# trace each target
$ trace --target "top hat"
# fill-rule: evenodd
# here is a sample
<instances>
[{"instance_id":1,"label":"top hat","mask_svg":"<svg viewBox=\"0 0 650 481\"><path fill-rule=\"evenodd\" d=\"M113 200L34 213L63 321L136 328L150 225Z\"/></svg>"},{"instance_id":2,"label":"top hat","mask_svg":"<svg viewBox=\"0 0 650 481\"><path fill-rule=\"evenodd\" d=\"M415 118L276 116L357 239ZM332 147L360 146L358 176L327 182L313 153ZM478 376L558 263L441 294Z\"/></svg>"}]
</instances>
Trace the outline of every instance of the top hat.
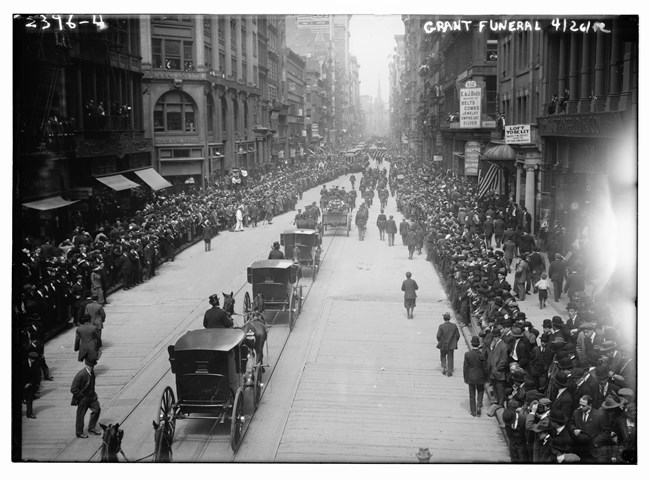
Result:
<instances>
[{"instance_id":1,"label":"top hat","mask_svg":"<svg viewBox=\"0 0 650 481\"><path fill-rule=\"evenodd\" d=\"M217 294L214 294L209 296L209 300L210 304L217 305L219 305L219 298Z\"/></svg>"}]
</instances>

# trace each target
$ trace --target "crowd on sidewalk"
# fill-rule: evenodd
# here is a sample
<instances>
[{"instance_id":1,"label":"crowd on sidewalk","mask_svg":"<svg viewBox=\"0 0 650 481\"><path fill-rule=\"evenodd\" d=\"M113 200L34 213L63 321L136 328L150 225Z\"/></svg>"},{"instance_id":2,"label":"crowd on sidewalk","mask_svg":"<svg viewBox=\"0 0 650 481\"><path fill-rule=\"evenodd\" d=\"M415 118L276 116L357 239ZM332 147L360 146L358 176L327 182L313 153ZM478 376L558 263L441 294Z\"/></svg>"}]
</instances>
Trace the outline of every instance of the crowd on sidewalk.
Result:
<instances>
[{"instance_id":1,"label":"crowd on sidewalk","mask_svg":"<svg viewBox=\"0 0 650 481\"><path fill-rule=\"evenodd\" d=\"M467 326L474 335L469 365L479 364L479 376L466 365L464 377L470 388L472 415L480 417L484 385L492 395L494 401L487 411L488 416L501 411L513 462L531 462L636 463L636 355L634 343L624 337L622 320L610 311L606 298L587 292L585 275L589 273L590 261L586 249L568 254L561 250L565 243L557 238L564 230L556 229L542 239L531 235L531 216L511 200L494 195L479 199L475 184L451 174L430 172L410 154L401 155L393 148L386 157L391 163L391 176L398 173L397 204L407 223L407 231L424 230L428 259L438 271L460 326ZM522 304L527 294L538 294L537 309L550 312L541 326L535 326L528 320ZM567 317L555 315L547 305L545 295L553 298L558 303L566 300ZM512 272L514 276L513 286L506 279Z\"/></svg>"},{"instance_id":2,"label":"crowd on sidewalk","mask_svg":"<svg viewBox=\"0 0 650 481\"><path fill-rule=\"evenodd\" d=\"M33 401L38 398L41 379L52 380L44 354L44 344L54 330L74 325L84 330L90 314L108 303L108 294L119 288L128 290L156 275L157 268L164 262L172 262L180 249L204 239L208 251L209 241L222 230L240 231L263 222L271 223L274 216L295 209L296 203L304 191L342 175L362 170L364 162L333 154L320 154L303 166L279 166L253 179L235 185L224 180L212 180L204 191L173 194L152 194L143 209L98 225L78 225L68 237L58 243L52 239L24 237L14 257L14 298L12 306L12 320L17 341L14 351L16 365L21 365L23 400L27 405L26 416L34 418ZM79 349L79 361L96 363L100 354L101 339L95 350ZM101 329L102 320L92 319L87 330Z\"/></svg>"}]
</instances>

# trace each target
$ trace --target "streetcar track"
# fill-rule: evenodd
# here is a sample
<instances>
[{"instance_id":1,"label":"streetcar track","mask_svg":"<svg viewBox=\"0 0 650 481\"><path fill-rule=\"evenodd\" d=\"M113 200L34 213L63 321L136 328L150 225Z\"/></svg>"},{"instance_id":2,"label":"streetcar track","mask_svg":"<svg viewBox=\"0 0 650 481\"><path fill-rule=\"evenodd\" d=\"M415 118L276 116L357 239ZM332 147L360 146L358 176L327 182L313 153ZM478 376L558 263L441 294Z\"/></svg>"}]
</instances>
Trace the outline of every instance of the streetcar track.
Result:
<instances>
[{"instance_id":1,"label":"streetcar track","mask_svg":"<svg viewBox=\"0 0 650 481\"><path fill-rule=\"evenodd\" d=\"M201 302L188 314L185 321L167 337L167 341L161 342L157 352L142 368L138 373L141 373L156 360L161 353L165 352L170 340L178 336L180 331L187 329L187 325L196 319L196 311L202 308L203 302ZM120 427L133 416L137 409L154 391L159 389L165 378L172 369L169 365L140 399L119 421ZM192 462L198 462L207 450L211 440L215 438L217 429L221 423L215 420L209 430L207 440L195 450ZM338 236L334 235L329 238L329 244L321 251L320 264L325 260L334 240ZM301 312L305 301L309 295L314 283L312 270L311 282L301 286L307 288L302 297ZM255 409L246 422L242 432L242 442L253 420L256 411ZM290 331L284 341L276 357L276 365L284 351L290 336ZM269 375L264 381L261 399L273 375L275 369L271 369ZM92 454L88 461L92 461L101 452L101 444ZM275 327L275 323L282 311L276 311L271 323L271 328ZM248 282L244 282L233 295L236 296L247 287ZM128 383L116 395L114 399L118 398L132 383ZM75 443L76 439L67 443L64 452ZM237 454L232 453L228 462L234 462ZM199 420L199 418L188 418L190 420ZM234 313L239 317L244 314Z\"/></svg>"}]
</instances>

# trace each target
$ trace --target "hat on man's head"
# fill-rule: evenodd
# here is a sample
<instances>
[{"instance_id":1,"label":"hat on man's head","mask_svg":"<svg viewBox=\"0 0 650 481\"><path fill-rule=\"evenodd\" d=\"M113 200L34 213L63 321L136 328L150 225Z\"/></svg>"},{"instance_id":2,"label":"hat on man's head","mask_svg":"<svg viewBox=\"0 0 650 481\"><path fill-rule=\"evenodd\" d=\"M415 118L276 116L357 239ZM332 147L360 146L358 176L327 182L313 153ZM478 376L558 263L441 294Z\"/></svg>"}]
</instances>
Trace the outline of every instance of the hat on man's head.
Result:
<instances>
[{"instance_id":1,"label":"hat on man's head","mask_svg":"<svg viewBox=\"0 0 650 481\"><path fill-rule=\"evenodd\" d=\"M551 401L549 398L543 397L539 400L539 403L546 406L550 406L551 405Z\"/></svg>"},{"instance_id":2,"label":"hat on man's head","mask_svg":"<svg viewBox=\"0 0 650 481\"><path fill-rule=\"evenodd\" d=\"M443 319L448 320L452 319L451 318L450 314L448 313L450 312L447 312L443 314Z\"/></svg>"},{"instance_id":3,"label":"hat on man's head","mask_svg":"<svg viewBox=\"0 0 650 481\"><path fill-rule=\"evenodd\" d=\"M519 338L523 337L523 333L519 327L514 327L511 331L511 335L515 338Z\"/></svg>"},{"instance_id":4,"label":"hat on man's head","mask_svg":"<svg viewBox=\"0 0 650 481\"><path fill-rule=\"evenodd\" d=\"M585 322L581 324L580 329L581 330L594 330L594 324L590 322Z\"/></svg>"},{"instance_id":5,"label":"hat on man's head","mask_svg":"<svg viewBox=\"0 0 650 481\"><path fill-rule=\"evenodd\" d=\"M595 375L598 380L603 381L608 379L609 377L609 370L607 366L604 365L600 365L596 367L595 371Z\"/></svg>"},{"instance_id":6,"label":"hat on man's head","mask_svg":"<svg viewBox=\"0 0 650 481\"><path fill-rule=\"evenodd\" d=\"M278 248L280 247L280 243L278 241L274 241L272 246L274 247L272 248Z\"/></svg>"},{"instance_id":7,"label":"hat on man's head","mask_svg":"<svg viewBox=\"0 0 650 481\"><path fill-rule=\"evenodd\" d=\"M604 341L598 348L601 353L604 352L608 352L615 349L617 345L615 341Z\"/></svg>"},{"instance_id":8,"label":"hat on man's head","mask_svg":"<svg viewBox=\"0 0 650 481\"><path fill-rule=\"evenodd\" d=\"M554 377L554 380L556 384L562 387L566 387L567 385L568 380L568 376L565 372L561 371L557 371Z\"/></svg>"},{"instance_id":9,"label":"hat on man's head","mask_svg":"<svg viewBox=\"0 0 650 481\"><path fill-rule=\"evenodd\" d=\"M515 421L516 413L515 408L510 407L508 404L508 408L503 411L502 415L502 419L505 424L511 424Z\"/></svg>"},{"instance_id":10,"label":"hat on man's head","mask_svg":"<svg viewBox=\"0 0 650 481\"><path fill-rule=\"evenodd\" d=\"M559 409L552 409L550 412L549 416L550 420L558 424L566 424L569 420L567 415L565 414L563 410Z\"/></svg>"},{"instance_id":11,"label":"hat on man's head","mask_svg":"<svg viewBox=\"0 0 650 481\"><path fill-rule=\"evenodd\" d=\"M519 320L523 320L527 319L526 315L525 313L520 311L520 313L519 311L515 317L515 318Z\"/></svg>"},{"instance_id":12,"label":"hat on man's head","mask_svg":"<svg viewBox=\"0 0 650 481\"><path fill-rule=\"evenodd\" d=\"M571 369L570 376L575 379L579 379L583 376L584 372L584 370L583 369L579 367L576 367Z\"/></svg>"},{"instance_id":13,"label":"hat on man's head","mask_svg":"<svg viewBox=\"0 0 650 481\"><path fill-rule=\"evenodd\" d=\"M476 347L478 347L480 344L480 340L478 336L473 336L471 340L471 346Z\"/></svg>"},{"instance_id":14,"label":"hat on man's head","mask_svg":"<svg viewBox=\"0 0 650 481\"><path fill-rule=\"evenodd\" d=\"M94 366L98 363L97 362L96 360L92 358L86 357L86 358L84 361L86 365L90 366Z\"/></svg>"},{"instance_id":15,"label":"hat on man's head","mask_svg":"<svg viewBox=\"0 0 650 481\"><path fill-rule=\"evenodd\" d=\"M545 328L550 328L552 327L552 323L551 319L545 319L544 318L542 327Z\"/></svg>"},{"instance_id":16,"label":"hat on man's head","mask_svg":"<svg viewBox=\"0 0 650 481\"><path fill-rule=\"evenodd\" d=\"M620 397L629 398L628 400L634 399L634 392L632 389L628 388L622 388L617 391L617 393Z\"/></svg>"},{"instance_id":17,"label":"hat on man's head","mask_svg":"<svg viewBox=\"0 0 650 481\"><path fill-rule=\"evenodd\" d=\"M209 303L213 305L219 305L219 298L217 294L214 294L209 296Z\"/></svg>"},{"instance_id":18,"label":"hat on man's head","mask_svg":"<svg viewBox=\"0 0 650 481\"><path fill-rule=\"evenodd\" d=\"M619 408L621 406L620 403L616 402L611 396L607 396L601 407L606 410Z\"/></svg>"},{"instance_id":19,"label":"hat on man's head","mask_svg":"<svg viewBox=\"0 0 650 481\"><path fill-rule=\"evenodd\" d=\"M566 309L569 310L569 309L578 310L578 308L577 304L573 302L569 302L567 305Z\"/></svg>"},{"instance_id":20,"label":"hat on man's head","mask_svg":"<svg viewBox=\"0 0 650 481\"><path fill-rule=\"evenodd\" d=\"M523 371L521 370L516 370L512 375L512 377L513 381L523 383L525 380L525 375Z\"/></svg>"},{"instance_id":21,"label":"hat on man's head","mask_svg":"<svg viewBox=\"0 0 650 481\"><path fill-rule=\"evenodd\" d=\"M569 370L573 368L573 364L571 359L568 357L563 357L563 358L559 360L557 364L559 369L562 370Z\"/></svg>"},{"instance_id":22,"label":"hat on man's head","mask_svg":"<svg viewBox=\"0 0 650 481\"><path fill-rule=\"evenodd\" d=\"M560 316L553 316L552 321L552 326L560 328L564 326L564 322Z\"/></svg>"}]
</instances>

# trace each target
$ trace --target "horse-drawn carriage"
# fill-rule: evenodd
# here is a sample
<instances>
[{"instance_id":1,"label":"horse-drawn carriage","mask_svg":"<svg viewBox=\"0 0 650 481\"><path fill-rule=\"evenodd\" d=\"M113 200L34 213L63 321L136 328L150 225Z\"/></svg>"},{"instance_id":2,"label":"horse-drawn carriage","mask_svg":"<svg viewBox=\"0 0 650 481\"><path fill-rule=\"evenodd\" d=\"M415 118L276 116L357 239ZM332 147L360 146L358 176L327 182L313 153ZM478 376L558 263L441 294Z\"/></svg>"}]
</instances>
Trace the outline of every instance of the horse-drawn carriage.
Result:
<instances>
[{"instance_id":1,"label":"horse-drawn carriage","mask_svg":"<svg viewBox=\"0 0 650 481\"><path fill-rule=\"evenodd\" d=\"M262 313L266 311L273 311L288 312L290 330L292 330L296 319L300 313L302 305L302 286L298 284L300 277L300 264L287 259L257 260L247 270L247 278L252 287L252 298L247 291L244 297L244 315L248 318L250 314L255 312Z\"/></svg>"},{"instance_id":2,"label":"horse-drawn carriage","mask_svg":"<svg viewBox=\"0 0 650 481\"><path fill-rule=\"evenodd\" d=\"M327 229L332 229L337 230L342 229L346 229L346 235L349 236L351 225L351 217L349 205L341 203L334 207L328 205L327 207L323 209L320 227L321 238Z\"/></svg>"},{"instance_id":3,"label":"horse-drawn carriage","mask_svg":"<svg viewBox=\"0 0 650 481\"><path fill-rule=\"evenodd\" d=\"M321 237L319 231L312 229L297 229L295 230L286 231L281 234L280 243L285 249L285 259L291 259L302 267L309 267L312 271L312 279L316 278L320 266L321 242Z\"/></svg>"},{"instance_id":4,"label":"horse-drawn carriage","mask_svg":"<svg viewBox=\"0 0 650 481\"><path fill-rule=\"evenodd\" d=\"M169 359L172 371L175 375L177 399L172 388L168 385L164 390L160 402L158 420L170 443L173 439L176 419L213 419L223 423L230 420L231 449L236 452L241 442L245 420L245 392L251 393L253 410L257 409L263 388L261 357L255 348L255 339L242 329L213 328L193 330L181 336L175 344L168 347Z\"/></svg>"}]
</instances>

